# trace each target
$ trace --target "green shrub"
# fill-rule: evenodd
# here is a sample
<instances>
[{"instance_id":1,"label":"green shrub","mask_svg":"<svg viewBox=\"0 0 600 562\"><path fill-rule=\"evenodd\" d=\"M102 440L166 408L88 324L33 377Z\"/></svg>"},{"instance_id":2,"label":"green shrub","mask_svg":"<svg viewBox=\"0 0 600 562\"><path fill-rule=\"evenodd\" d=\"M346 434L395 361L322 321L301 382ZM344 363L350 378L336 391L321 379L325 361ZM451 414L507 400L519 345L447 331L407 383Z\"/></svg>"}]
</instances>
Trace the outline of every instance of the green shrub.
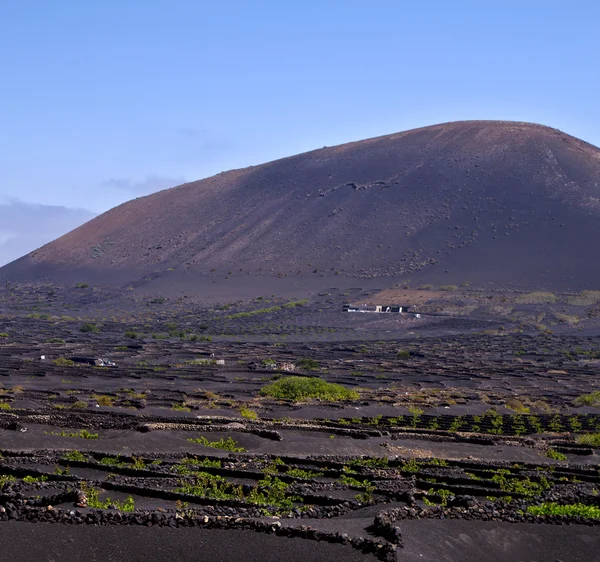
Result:
<instances>
[{"instance_id":1,"label":"green shrub","mask_svg":"<svg viewBox=\"0 0 600 562\"><path fill-rule=\"evenodd\" d=\"M70 461L77 461L84 462L88 460L88 458L81 452L77 450L73 450L66 453L62 456L62 459Z\"/></svg>"},{"instance_id":2,"label":"green shrub","mask_svg":"<svg viewBox=\"0 0 600 562\"><path fill-rule=\"evenodd\" d=\"M417 406L413 405L409 405L408 408L409 413L411 413L413 415L419 416L423 414L424 412L425 411L421 408Z\"/></svg>"},{"instance_id":3,"label":"green shrub","mask_svg":"<svg viewBox=\"0 0 600 562\"><path fill-rule=\"evenodd\" d=\"M105 395L92 395L92 400L94 400L101 406L109 407L113 406L113 398L109 396Z\"/></svg>"},{"instance_id":4,"label":"green shrub","mask_svg":"<svg viewBox=\"0 0 600 562\"><path fill-rule=\"evenodd\" d=\"M433 285L429 284L424 284L417 287L418 290L429 290L433 289Z\"/></svg>"},{"instance_id":5,"label":"green shrub","mask_svg":"<svg viewBox=\"0 0 600 562\"><path fill-rule=\"evenodd\" d=\"M0 410L10 410L11 408L10 404L6 402L0 401Z\"/></svg>"},{"instance_id":6,"label":"green shrub","mask_svg":"<svg viewBox=\"0 0 600 562\"><path fill-rule=\"evenodd\" d=\"M64 339L60 338L52 338L48 340L47 339L46 343L51 344L64 344L66 343Z\"/></svg>"},{"instance_id":7,"label":"green shrub","mask_svg":"<svg viewBox=\"0 0 600 562\"><path fill-rule=\"evenodd\" d=\"M94 488L89 487L84 481L81 485L82 491L86 494L87 500L87 504L90 508L99 509L117 509L126 512L133 512L135 507L133 497L128 495L128 498L122 502L108 498L102 501L99 498L100 491Z\"/></svg>"},{"instance_id":8,"label":"green shrub","mask_svg":"<svg viewBox=\"0 0 600 562\"><path fill-rule=\"evenodd\" d=\"M256 411L250 409L244 406L242 406L239 411L242 417L249 420L256 420L258 419L258 415Z\"/></svg>"},{"instance_id":9,"label":"green shrub","mask_svg":"<svg viewBox=\"0 0 600 562\"><path fill-rule=\"evenodd\" d=\"M538 506L530 506L527 508L527 512L533 515L546 515L573 516L591 519L600 519L600 507L591 505L579 504L570 504L562 505L552 502L544 503Z\"/></svg>"},{"instance_id":10,"label":"green shrub","mask_svg":"<svg viewBox=\"0 0 600 562\"><path fill-rule=\"evenodd\" d=\"M593 391L593 392L578 397L573 400L573 403L577 406L600 406L600 391Z\"/></svg>"},{"instance_id":11,"label":"green shrub","mask_svg":"<svg viewBox=\"0 0 600 562\"><path fill-rule=\"evenodd\" d=\"M566 455L555 450L551 448L549 448L546 453L546 456L554 460L564 461L568 460Z\"/></svg>"},{"instance_id":12,"label":"green shrub","mask_svg":"<svg viewBox=\"0 0 600 562\"><path fill-rule=\"evenodd\" d=\"M75 288L82 289L88 288L89 286L89 284L81 282L77 282L79 283L76 283Z\"/></svg>"},{"instance_id":13,"label":"green shrub","mask_svg":"<svg viewBox=\"0 0 600 562\"><path fill-rule=\"evenodd\" d=\"M134 331L126 331L124 335L125 337L130 339L134 339L138 338L138 334Z\"/></svg>"},{"instance_id":14,"label":"green shrub","mask_svg":"<svg viewBox=\"0 0 600 562\"><path fill-rule=\"evenodd\" d=\"M454 285L442 285L444 286L440 286L440 290L443 291L456 291L458 288L458 286Z\"/></svg>"},{"instance_id":15,"label":"green shrub","mask_svg":"<svg viewBox=\"0 0 600 562\"><path fill-rule=\"evenodd\" d=\"M530 408L524 405L524 403L520 399L512 398L506 401L505 406L510 409L521 414L527 414L530 412Z\"/></svg>"},{"instance_id":16,"label":"green shrub","mask_svg":"<svg viewBox=\"0 0 600 562\"><path fill-rule=\"evenodd\" d=\"M100 328L96 325L91 323L84 323L79 329L80 332L87 333L98 333L100 332Z\"/></svg>"},{"instance_id":17,"label":"green shrub","mask_svg":"<svg viewBox=\"0 0 600 562\"><path fill-rule=\"evenodd\" d=\"M8 338L8 333L4 332L0 332L0 338Z\"/></svg>"},{"instance_id":18,"label":"green shrub","mask_svg":"<svg viewBox=\"0 0 600 562\"><path fill-rule=\"evenodd\" d=\"M313 377L306 377L291 376L284 377L264 387L260 391L261 395L279 399L291 400L296 402L312 398L326 401L355 400L359 398L359 394L355 391L334 383L329 383L319 378Z\"/></svg>"},{"instance_id":19,"label":"green shrub","mask_svg":"<svg viewBox=\"0 0 600 562\"><path fill-rule=\"evenodd\" d=\"M32 475L28 475L23 478L23 482L27 484L31 484L35 483L44 482L48 480L48 476L43 475L38 477L30 476Z\"/></svg>"},{"instance_id":20,"label":"green shrub","mask_svg":"<svg viewBox=\"0 0 600 562\"><path fill-rule=\"evenodd\" d=\"M16 481L15 477L11 475L0 475L0 489L2 489L6 484L11 483Z\"/></svg>"},{"instance_id":21,"label":"green shrub","mask_svg":"<svg viewBox=\"0 0 600 562\"><path fill-rule=\"evenodd\" d=\"M76 401L76 402L72 404L71 408L74 409L85 409L88 407L88 403L84 401Z\"/></svg>"}]
</instances>

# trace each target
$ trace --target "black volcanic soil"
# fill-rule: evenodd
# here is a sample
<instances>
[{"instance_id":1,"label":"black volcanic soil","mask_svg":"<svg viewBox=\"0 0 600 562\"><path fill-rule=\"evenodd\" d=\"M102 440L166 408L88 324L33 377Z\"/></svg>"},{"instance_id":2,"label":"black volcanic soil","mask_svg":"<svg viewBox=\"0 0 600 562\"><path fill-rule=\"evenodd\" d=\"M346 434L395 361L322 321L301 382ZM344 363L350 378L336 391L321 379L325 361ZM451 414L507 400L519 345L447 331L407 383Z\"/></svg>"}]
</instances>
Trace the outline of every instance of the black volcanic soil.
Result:
<instances>
[{"instance_id":1,"label":"black volcanic soil","mask_svg":"<svg viewBox=\"0 0 600 562\"><path fill-rule=\"evenodd\" d=\"M490 560L595 560L599 538L600 399L600 341L597 318L600 293L546 295L465 288L431 290L396 287L383 293L357 285L330 286L311 299L291 300L262 293L249 300L216 301L81 285L11 284L0 289L0 560L60 559L121 560L301 560ZM261 395L263 387L291 374L340 384L358 394L336 403L315 398L297 402ZM381 298L411 303L423 316L343 313L342 302L376 302ZM80 359L111 359L115 367L87 364ZM556 505L571 512L559 516Z\"/></svg>"},{"instance_id":2,"label":"black volcanic soil","mask_svg":"<svg viewBox=\"0 0 600 562\"><path fill-rule=\"evenodd\" d=\"M85 560L91 562L169 562L173 561L186 562L243 562L260 559L265 562L280 562L284 560L292 562L321 561L325 562L338 558L351 562L377 560L372 556L363 554L344 546L320 542L296 540L248 531L154 528L131 526L114 526L110 527L38 525L18 522L9 522L0 526L0 543L2 547L2 559L17 562L28 562L35 560L42 562L57 562L61 560Z\"/></svg>"},{"instance_id":3,"label":"black volcanic soil","mask_svg":"<svg viewBox=\"0 0 600 562\"><path fill-rule=\"evenodd\" d=\"M363 287L377 279L382 289L399 279L409 278L416 283L488 285L559 290L594 289L600 271L594 248L600 235L600 150L559 131L526 123L485 121L449 123L315 151L242 170L236 170L131 201L104 214L63 237L0 270L0 278L5 281L55 280L118 284L130 283L156 290L243 296L261 289L282 294L291 287L316 293L338 279L362 279Z\"/></svg>"},{"instance_id":4,"label":"black volcanic soil","mask_svg":"<svg viewBox=\"0 0 600 562\"><path fill-rule=\"evenodd\" d=\"M393 339L317 340L312 332L294 341L250 341L242 337L198 340L179 332L153 339L168 324L185 322L175 306L167 319L144 318L144 331L132 338L125 335L134 320L103 322L99 333L69 329L71 320L33 317L27 310L1 317L6 334L0 342L0 536L2 555L11 560L86 558L100 562L125 559L154 561L203 559L233 561L260 558L264 560L449 560L595 560L600 535L597 517L534 515L529 510L548 504L598 506L599 447L578 443L578 436L600 431L599 405L579 406L573 399L598 389L598 337L546 333L492 335L477 333L437 336L422 334ZM305 377L315 376L358 390L359 398L332 403L312 399L299 403L260 396L260 388L291 373ZM116 368L97 367L68 360L81 355L115 360ZM32 295L13 291L23 306ZM90 503L95 489L102 505Z\"/></svg>"}]
</instances>

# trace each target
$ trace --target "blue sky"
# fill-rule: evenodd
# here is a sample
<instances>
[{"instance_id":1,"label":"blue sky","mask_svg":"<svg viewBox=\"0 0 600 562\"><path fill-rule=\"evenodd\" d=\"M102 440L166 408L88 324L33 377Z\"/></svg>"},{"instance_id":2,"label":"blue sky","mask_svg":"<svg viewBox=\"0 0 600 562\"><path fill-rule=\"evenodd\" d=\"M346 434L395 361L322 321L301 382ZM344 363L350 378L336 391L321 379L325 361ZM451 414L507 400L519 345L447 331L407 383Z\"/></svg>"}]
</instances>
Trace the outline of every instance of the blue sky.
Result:
<instances>
[{"instance_id":1,"label":"blue sky","mask_svg":"<svg viewBox=\"0 0 600 562\"><path fill-rule=\"evenodd\" d=\"M0 0L0 264L13 259L117 204L154 191L230 169L255 164L316 148L446 121L466 119L508 119L543 123L600 145L600 32L600 4L591 0L385 1L323 0L283 1L129 0L89 2L78 0Z\"/></svg>"}]
</instances>

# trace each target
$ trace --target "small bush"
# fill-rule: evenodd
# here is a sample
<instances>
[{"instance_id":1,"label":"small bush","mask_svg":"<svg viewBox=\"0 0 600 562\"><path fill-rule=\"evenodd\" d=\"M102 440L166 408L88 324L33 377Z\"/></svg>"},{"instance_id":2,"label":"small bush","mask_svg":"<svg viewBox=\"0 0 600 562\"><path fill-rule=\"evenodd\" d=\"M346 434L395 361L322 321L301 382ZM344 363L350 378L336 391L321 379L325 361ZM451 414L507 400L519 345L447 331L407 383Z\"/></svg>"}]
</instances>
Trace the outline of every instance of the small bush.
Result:
<instances>
[{"instance_id":1,"label":"small bush","mask_svg":"<svg viewBox=\"0 0 600 562\"><path fill-rule=\"evenodd\" d=\"M423 414L424 412L424 410L423 409L419 407L414 405L411 405L407 407L409 412L410 413L415 416L419 416Z\"/></svg>"},{"instance_id":2,"label":"small bush","mask_svg":"<svg viewBox=\"0 0 600 562\"><path fill-rule=\"evenodd\" d=\"M91 323L84 323L79 329L80 332L87 333L98 333L100 332L100 328L96 325Z\"/></svg>"},{"instance_id":3,"label":"small bush","mask_svg":"<svg viewBox=\"0 0 600 562\"><path fill-rule=\"evenodd\" d=\"M510 409L518 413L523 414L527 414L530 412L530 408L526 406L522 401L516 398L513 398L506 401L505 406Z\"/></svg>"},{"instance_id":4,"label":"small bush","mask_svg":"<svg viewBox=\"0 0 600 562\"><path fill-rule=\"evenodd\" d=\"M65 358L58 358L54 360L53 359L53 364L60 367L71 367L75 364L74 363L73 361Z\"/></svg>"},{"instance_id":5,"label":"small bush","mask_svg":"<svg viewBox=\"0 0 600 562\"><path fill-rule=\"evenodd\" d=\"M256 420L258 419L258 415L256 411L250 409L244 406L242 406L239 411L240 411L240 415L244 418L250 420Z\"/></svg>"},{"instance_id":6,"label":"small bush","mask_svg":"<svg viewBox=\"0 0 600 562\"><path fill-rule=\"evenodd\" d=\"M576 442L579 444L585 445L596 448L600 447L600 433L595 433L593 434L585 434L577 437Z\"/></svg>"},{"instance_id":7,"label":"small bush","mask_svg":"<svg viewBox=\"0 0 600 562\"><path fill-rule=\"evenodd\" d=\"M186 404L173 403L171 407L172 410L176 411L191 412L191 408L185 405Z\"/></svg>"},{"instance_id":8,"label":"small bush","mask_svg":"<svg viewBox=\"0 0 600 562\"><path fill-rule=\"evenodd\" d=\"M571 305L580 306L590 306L600 302L600 291L582 291L579 295L575 296L571 296L567 298L567 303Z\"/></svg>"},{"instance_id":9,"label":"small bush","mask_svg":"<svg viewBox=\"0 0 600 562\"><path fill-rule=\"evenodd\" d=\"M0 338L8 338L8 333L4 332L0 332Z\"/></svg>"},{"instance_id":10,"label":"small bush","mask_svg":"<svg viewBox=\"0 0 600 562\"><path fill-rule=\"evenodd\" d=\"M71 408L74 409L85 409L88 407L88 403L84 401L76 401L76 402L72 404Z\"/></svg>"},{"instance_id":11,"label":"small bush","mask_svg":"<svg viewBox=\"0 0 600 562\"><path fill-rule=\"evenodd\" d=\"M355 400L359 398L359 394L355 391L334 383L329 383L319 378L313 377L303 377L292 376L282 378L264 387L260 391L261 395L279 399L291 400L296 402L312 398L326 401Z\"/></svg>"},{"instance_id":12,"label":"small bush","mask_svg":"<svg viewBox=\"0 0 600 562\"><path fill-rule=\"evenodd\" d=\"M78 282L77 284L76 282L75 288L82 289L84 289L89 287L89 285L88 283Z\"/></svg>"},{"instance_id":13,"label":"small bush","mask_svg":"<svg viewBox=\"0 0 600 562\"><path fill-rule=\"evenodd\" d=\"M10 410L11 408L10 404L6 402L0 402L0 410Z\"/></svg>"},{"instance_id":14,"label":"small bush","mask_svg":"<svg viewBox=\"0 0 600 562\"><path fill-rule=\"evenodd\" d=\"M105 395L92 395L92 399L96 401L100 406L103 406L108 407L113 406L113 398L109 396Z\"/></svg>"},{"instance_id":15,"label":"small bush","mask_svg":"<svg viewBox=\"0 0 600 562\"><path fill-rule=\"evenodd\" d=\"M519 304L551 304L557 302L557 298L555 294L550 292L530 292L530 293L519 295L515 298L515 302Z\"/></svg>"},{"instance_id":16,"label":"small bush","mask_svg":"<svg viewBox=\"0 0 600 562\"><path fill-rule=\"evenodd\" d=\"M64 339L60 338L52 338L48 340L47 339L46 343L51 344L64 344L66 343Z\"/></svg>"},{"instance_id":17,"label":"small bush","mask_svg":"<svg viewBox=\"0 0 600 562\"><path fill-rule=\"evenodd\" d=\"M410 356L410 351L406 350L398 350L396 355L397 355L398 358L409 358Z\"/></svg>"},{"instance_id":18,"label":"small bush","mask_svg":"<svg viewBox=\"0 0 600 562\"><path fill-rule=\"evenodd\" d=\"M440 286L440 290L443 291L456 291L458 288L458 286L454 285L442 285L444 286Z\"/></svg>"},{"instance_id":19,"label":"small bush","mask_svg":"<svg viewBox=\"0 0 600 562\"><path fill-rule=\"evenodd\" d=\"M418 290L429 290L433 289L433 285L429 284L424 284L419 286L418 285Z\"/></svg>"},{"instance_id":20,"label":"small bush","mask_svg":"<svg viewBox=\"0 0 600 562\"><path fill-rule=\"evenodd\" d=\"M126 331L124 335L125 337L130 339L134 339L138 338L138 334L134 331Z\"/></svg>"}]
</instances>

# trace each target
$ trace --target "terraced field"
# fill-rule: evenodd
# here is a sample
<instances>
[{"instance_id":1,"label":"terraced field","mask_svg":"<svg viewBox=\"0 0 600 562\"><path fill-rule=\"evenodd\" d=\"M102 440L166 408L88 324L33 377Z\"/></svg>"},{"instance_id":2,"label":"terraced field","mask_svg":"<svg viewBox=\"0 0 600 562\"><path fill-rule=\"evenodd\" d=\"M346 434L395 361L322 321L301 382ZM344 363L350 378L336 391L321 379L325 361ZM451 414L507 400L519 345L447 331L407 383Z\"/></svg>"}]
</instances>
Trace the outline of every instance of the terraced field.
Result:
<instances>
[{"instance_id":1,"label":"terraced field","mask_svg":"<svg viewBox=\"0 0 600 562\"><path fill-rule=\"evenodd\" d=\"M313 322L308 333L246 334L260 319L240 307L224 311L199 311L199 324L227 312L229 335L189 328L190 316L171 306L159 317L142 317L140 311L113 321L91 315L60 319L56 311L35 313L5 307L0 336L0 537L11 560L54 559L69 552L69 540L77 541L91 560L193 558L199 548L211 559L239 560L263 550L265 560L375 559L384 560L597 560L600 543L600 424L599 337L579 334L515 333L494 336L475 329L441 335L429 329L371 329L368 339L359 339L360 328ZM299 304L276 311L293 319L308 318L315 305ZM113 536L118 552L104 546Z\"/></svg>"}]
</instances>

